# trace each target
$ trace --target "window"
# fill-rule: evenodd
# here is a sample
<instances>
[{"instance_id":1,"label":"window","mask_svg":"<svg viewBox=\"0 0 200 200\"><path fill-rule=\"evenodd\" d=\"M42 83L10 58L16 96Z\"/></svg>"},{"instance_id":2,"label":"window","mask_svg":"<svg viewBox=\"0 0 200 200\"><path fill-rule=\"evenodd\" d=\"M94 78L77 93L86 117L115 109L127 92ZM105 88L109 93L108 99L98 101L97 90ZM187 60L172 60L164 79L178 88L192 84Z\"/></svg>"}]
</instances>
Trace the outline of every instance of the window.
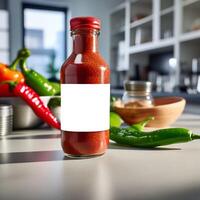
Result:
<instances>
[{"instance_id":1,"label":"window","mask_svg":"<svg viewBox=\"0 0 200 200\"><path fill-rule=\"evenodd\" d=\"M67 10L62 8L45 6L41 6L33 4L23 4L23 41L24 45L23 46L31 50L31 56L27 62L28 66L33 69L40 73L52 81L55 81L59 79L59 71L60 67L64 61L66 56L66 36L67 38L66 29L66 14Z\"/></svg>"}]
</instances>

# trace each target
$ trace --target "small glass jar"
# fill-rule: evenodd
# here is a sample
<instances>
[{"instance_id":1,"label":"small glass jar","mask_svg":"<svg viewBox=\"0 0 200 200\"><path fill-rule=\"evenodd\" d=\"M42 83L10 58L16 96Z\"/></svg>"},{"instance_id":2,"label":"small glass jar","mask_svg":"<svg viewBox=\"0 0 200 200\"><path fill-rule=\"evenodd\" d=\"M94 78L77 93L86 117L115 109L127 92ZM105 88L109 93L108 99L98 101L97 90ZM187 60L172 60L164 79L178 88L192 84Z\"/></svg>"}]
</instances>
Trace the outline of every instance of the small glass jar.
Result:
<instances>
[{"instance_id":1,"label":"small glass jar","mask_svg":"<svg viewBox=\"0 0 200 200\"><path fill-rule=\"evenodd\" d=\"M152 83L147 81L125 81L124 83L124 87L125 91L122 98L122 101L125 107L152 107L154 102L153 103L153 98L151 94L152 88Z\"/></svg>"}]
</instances>

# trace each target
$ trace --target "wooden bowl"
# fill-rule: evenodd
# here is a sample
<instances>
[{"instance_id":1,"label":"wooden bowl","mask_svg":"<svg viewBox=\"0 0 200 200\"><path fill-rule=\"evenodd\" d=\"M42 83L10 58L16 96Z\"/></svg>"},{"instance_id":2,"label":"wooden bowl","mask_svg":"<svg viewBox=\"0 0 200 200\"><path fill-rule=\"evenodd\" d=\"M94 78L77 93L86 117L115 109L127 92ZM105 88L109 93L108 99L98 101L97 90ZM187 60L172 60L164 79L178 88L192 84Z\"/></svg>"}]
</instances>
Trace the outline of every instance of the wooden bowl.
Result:
<instances>
[{"instance_id":1,"label":"wooden bowl","mask_svg":"<svg viewBox=\"0 0 200 200\"><path fill-rule=\"evenodd\" d=\"M156 118L147 124L148 127L156 127L160 128L167 127L174 123L182 113L184 109L186 102L182 97L165 97L163 98L158 98L154 99L154 106L152 107L138 107L136 108L124 107L123 103L117 102L114 105L114 111L119 114L124 121L125 122L130 125L139 122L143 120L147 117L152 116Z\"/></svg>"}]
</instances>

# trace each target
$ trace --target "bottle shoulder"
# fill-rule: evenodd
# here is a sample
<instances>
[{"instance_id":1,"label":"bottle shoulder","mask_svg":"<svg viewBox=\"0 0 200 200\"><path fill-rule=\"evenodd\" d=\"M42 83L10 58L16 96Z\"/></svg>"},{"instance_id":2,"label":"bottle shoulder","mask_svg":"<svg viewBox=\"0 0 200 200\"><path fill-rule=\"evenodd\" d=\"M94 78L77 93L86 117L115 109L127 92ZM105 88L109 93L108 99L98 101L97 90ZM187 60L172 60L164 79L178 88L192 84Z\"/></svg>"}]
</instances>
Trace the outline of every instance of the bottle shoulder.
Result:
<instances>
[{"instance_id":1,"label":"bottle shoulder","mask_svg":"<svg viewBox=\"0 0 200 200\"><path fill-rule=\"evenodd\" d=\"M95 52L83 52L85 53L81 53L77 54L73 53L68 57L64 63L63 62L62 68L65 68L71 65L75 66L76 65L78 66L85 65L83 66L87 65L91 67L95 67L102 66L108 68L108 64L106 62L100 54Z\"/></svg>"},{"instance_id":2,"label":"bottle shoulder","mask_svg":"<svg viewBox=\"0 0 200 200\"><path fill-rule=\"evenodd\" d=\"M91 53L86 53L82 54L71 54L67 60L66 60L61 69L61 83L69 83L78 84L76 83L85 84L108 84L110 81L110 72L109 68L107 64L100 55L101 54Z\"/></svg>"}]
</instances>

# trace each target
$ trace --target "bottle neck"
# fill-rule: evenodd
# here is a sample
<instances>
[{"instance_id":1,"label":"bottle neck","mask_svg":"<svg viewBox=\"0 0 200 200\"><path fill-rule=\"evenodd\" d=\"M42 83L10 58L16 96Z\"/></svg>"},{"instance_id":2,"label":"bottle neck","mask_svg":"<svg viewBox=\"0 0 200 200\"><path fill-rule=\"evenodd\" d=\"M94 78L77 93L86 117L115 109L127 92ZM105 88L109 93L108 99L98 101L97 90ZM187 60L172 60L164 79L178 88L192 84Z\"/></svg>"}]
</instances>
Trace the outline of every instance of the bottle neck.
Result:
<instances>
[{"instance_id":1,"label":"bottle neck","mask_svg":"<svg viewBox=\"0 0 200 200\"><path fill-rule=\"evenodd\" d=\"M78 53L82 53L88 51L94 52L98 52L98 39L99 31L95 30L91 30L89 29L87 30L77 30L72 32L73 44L73 52L77 54Z\"/></svg>"}]
</instances>

